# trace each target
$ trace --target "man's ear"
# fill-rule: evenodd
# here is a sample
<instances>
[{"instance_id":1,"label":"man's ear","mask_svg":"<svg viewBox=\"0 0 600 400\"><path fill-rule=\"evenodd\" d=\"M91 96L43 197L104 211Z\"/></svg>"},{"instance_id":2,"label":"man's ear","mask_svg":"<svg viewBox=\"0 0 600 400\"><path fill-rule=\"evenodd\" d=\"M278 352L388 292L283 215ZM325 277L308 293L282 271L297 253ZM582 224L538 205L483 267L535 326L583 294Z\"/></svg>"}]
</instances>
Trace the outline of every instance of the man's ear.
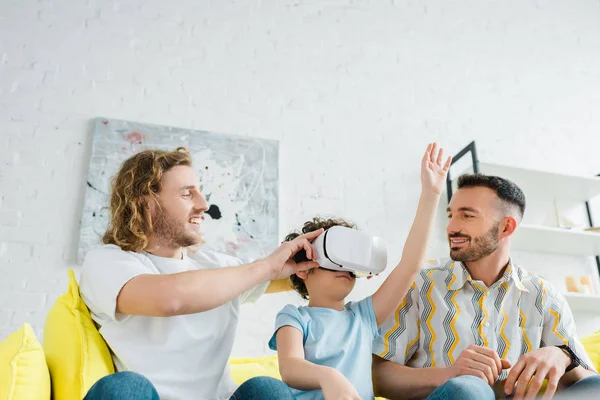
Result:
<instances>
[{"instance_id":1,"label":"man's ear","mask_svg":"<svg viewBox=\"0 0 600 400\"><path fill-rule=\"evenodd\" d=\"M515 218L511 216L506 216L508 217L505 217L502 224L501 225L502 229L499 236L502 239L506 238L512 235L517 228L518 224L518 223Z\"/></svg>"},{"instance_id":2,"label":"man's ear","mask_svg":"<svg viewBox=\"0 0 600 400\"><path fill-rule=\"evenodd\" d=\"M152 216L156 215L156 210L158 206L155 199L151 196L150 195L146 195L139 199L139 201L148 211L150 216Z\"/></svg>"},{"instance_id":3,"label":"man's ear","mask_svg":"<svg viewBox=\"0 0 600 400\"><path fill-rule=\"evenodd\" d=\"M307 279L308 275L308 270L306 271L300 271L296 272L296 274L300 279L305 280Z\"/></svg>"}]
</instances>

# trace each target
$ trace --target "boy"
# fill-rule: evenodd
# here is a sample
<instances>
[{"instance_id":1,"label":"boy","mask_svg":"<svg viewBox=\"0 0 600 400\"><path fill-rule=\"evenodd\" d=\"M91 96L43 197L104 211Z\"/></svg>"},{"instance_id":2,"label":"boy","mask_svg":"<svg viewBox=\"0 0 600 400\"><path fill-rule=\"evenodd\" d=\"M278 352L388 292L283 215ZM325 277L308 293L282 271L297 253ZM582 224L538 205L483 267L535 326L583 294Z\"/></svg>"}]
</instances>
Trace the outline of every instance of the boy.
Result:
<instances>
[{"instance_id":1,"label":"boy","mask_svg":"<svg viewBox=\"0 0 600 400\"><path fill-rule=\"evenodd\" d=\"M427 244L433 224L435 213L450 165L450 158L443 164L443 149L437 150L437 143L429 144L422 160L421 171L422 192L414 222L405 244L401 261L374 294L358 302L345 303L345 298L352 290L355 284L355 275L346 271L332 271L321 268L292 275L292 283L302 297L309 300L308 306L300 307L288 305L277 315L275 333L269 344L271 349L278 351L279 367L283 381L290 386L295 399L374 399L371 375L372 341L379 333L379 327L401 303L420 268L424 264ZM303 225L303 233L338 225L355 228L344 221L315 219ZM299 234L290 234L285 240L292 240Z\"/></svg>"}]
</instances>

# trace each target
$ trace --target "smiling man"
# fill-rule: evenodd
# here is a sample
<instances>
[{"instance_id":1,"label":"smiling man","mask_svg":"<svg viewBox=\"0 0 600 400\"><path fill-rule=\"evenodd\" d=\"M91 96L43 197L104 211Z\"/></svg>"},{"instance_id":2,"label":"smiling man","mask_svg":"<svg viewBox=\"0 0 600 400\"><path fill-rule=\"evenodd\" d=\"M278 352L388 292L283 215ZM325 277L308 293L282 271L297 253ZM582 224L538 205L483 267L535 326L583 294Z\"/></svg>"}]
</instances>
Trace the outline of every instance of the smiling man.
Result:
<instances>
[{"instance_id":1,"label":"smiling man","mask_svg":"<svg viewBox=\"0 0 600 400\"><path fill-rule=\"evenodd\" d=\"M382 336L375 341L373 371L376 394L389 398L484 400L512 396L516 399L533 399L539 392L545 378L549 381L543 398L550 398L559 390L559 397L584 399L597 398L600 387L600 380L576 334L572 314L563 296L545 280L521 267L510 256L510 244L512 236L523 217L526 197L518 186L503 178L478 174L460 176L457 189L447 209L448 217L447 233L451 260L435 260L423 269L399 309L382 327Z\"/></svg>"},{"instance_id":2,"label":"smiling man","mask_svg":"<svg viewBox=\"0 0 600 400\"><path fill-rule=\"evenodd\" d=\"M118 373L101 379L90 390L85 399L156 400L221 399L279 399L292 398L289 389L281 381L264 377L251 379L237 389L230 377L227 362L232 348L237 326L240 303L253 300L265 292L270 281L288 278L291 274L319 266L314 262L294 263L293 256L303 248L312 259L311 242L322 230L303 235L282 245L266 259L245 265L233 257L203 250L190 254L185 249L201 244L200 228L207 206L198 178L191 167L189 152L184 147L173 151L149 150L138 153L124 162L114 178L110 202L111 222L103 238L104 246L89 252L84 261L81 277L81 294L111 351Z\"/></svg>"}]
</instances>

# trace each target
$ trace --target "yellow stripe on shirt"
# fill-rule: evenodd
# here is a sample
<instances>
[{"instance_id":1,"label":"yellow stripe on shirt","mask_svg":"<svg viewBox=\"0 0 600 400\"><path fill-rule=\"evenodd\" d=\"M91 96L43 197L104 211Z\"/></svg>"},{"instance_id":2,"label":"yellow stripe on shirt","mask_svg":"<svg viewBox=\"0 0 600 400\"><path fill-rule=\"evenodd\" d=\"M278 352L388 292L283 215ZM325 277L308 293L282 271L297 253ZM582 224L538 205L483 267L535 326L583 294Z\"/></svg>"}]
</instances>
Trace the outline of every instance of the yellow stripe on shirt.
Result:
<instances>
[{"instance_id":1,"label":"yellow stripe on shirt","mask_svg":"<svg viewBox=\"0 0 600 400\"><path fill-rule=\"evenodd\" d=\"M402 308L406 306L407 300L407 296L410 294L407 294L400 305L396 310L394 314L395 316L395 323L394 327L385 334L383 342L384 342L384 351L378 355L383 358L389 351L389 339L392 334L400 327L400 312ZM414 281L411 287L416 290L416 284Z\"/></svg>"},{"instance_id":2,"label":"yellow stripe on shirt","mask_svg":"<svg viewBox=\"0 0 600 400\"><path fill-rule=\"evenodd\" d=\"M490 292L485 288L473 282L470 282L475 286L480 290L481 290L483 294L480 298L478 302L480 308L483 312L484 316L478 327L478 331L483 341L483 346L488 348L489 343L487 338L483 331L483 328L489 317L487 310L484 303L486 299Z\"/></svg>"},{"instance_id":3,"label":"yellow stripe on shirt","mask_svg":"<svg viewBox=\"0 0 600 400\"><path fill-rule=\"evenodd\" d=\"M509 339L505 334L505 329L509 318L505 311L504 306L504 300L501 305L501 310L503 317L503 321L500 328L500 335L503 340L505 344L505 347L501 358L505 359L511 346L511 343ZM507 294L508 292L508 286L507 282L503 282L502 286Z\"/></svg>"},{"instance_id":4,"label":"yellow stripe on shirt","mask_svg":"<svg viewBox=\"0 0 600 400\"><path fill-rule=\"evenodd\" d=\"M532 349L532 345L527 335L527 331L525 327L526 321L527 320L525 314L524 314L522 309L520 310L521 324L523 338L527 346L526 352L530 352Z\"/></svg>"},{"instance_id":5,"label":"yellow stripe on shirt","mask_svg":"<svg viewBox=\"0 0 600 400\"><path fill-rule=\"evenodd\" d=\"M450 322L450 328L454 336L455 340L449 350L448 355L450 361L453 365L455 361L453 353L457 346L460 340L458 333L456 329L455 324L461 312L459 306L456 301L456 297L460 290L456 290L454 294L451 297L451 301L456 309L456 313Z\"/></svg>"},{"instance_id":6,"label":"yellow stripe on shirt","mask_svg":"<svg viewBox=\"0 0 600 400\"><path fill-rule=\"evenodd\" d=\"M560 320L560 314L556 311L552 309L548 310L554 317L555 318L553 327L552 331L556 336L558 338L562 341L564 345L568 345L568 341L563 335L558 332L558 327Z\"/></svg>"},{"instance_id":7,"label":"yellow stripe on shirt","mask_svg":"<svg viewBox=\"0 0 600 400\"><path fill-rule=\"evenodd\" d=\"M505 331L506 325L508 321L508 316L504 310L505 309L502 309L503 321L501 325L500 331L500 335L506 345L504 349L503 353L501 356L502 359L506 359L509 350L511 345L509 338L505 335Z\"/></svg>"},{"instance_id":8,"label":"yellow stripe on shirt","mask_svg":"<svg viewBox=\"0 0 600 400\"><path fill-rule=\"evenodd\" d=\"M417 321L418 333L416 337L406 346L405 355L405 363L408 364L408 357L410 348L418 341L420 340L420 321Z\"/></svg>"},{"instance_id":9,"label":"yellow stripe on shirt","mask_svg":"<svg viewBox=\"0 0 600 400\"><path fill-rule=\"evenodd\" d=\"M436 283L430 275L436 272L435 268L426 273L430 280L430 286L427 291L426 296L431 306L431 312L426 321L426 325L431 333L431 339L429 343L429 353L431 356L431 360L432 362L431 367L435 367L436 365L434 352L433 347L436 340L436 335L431 324L433 318L436 310L436 306L431 294Z\"/></svg>"}]
</instances>

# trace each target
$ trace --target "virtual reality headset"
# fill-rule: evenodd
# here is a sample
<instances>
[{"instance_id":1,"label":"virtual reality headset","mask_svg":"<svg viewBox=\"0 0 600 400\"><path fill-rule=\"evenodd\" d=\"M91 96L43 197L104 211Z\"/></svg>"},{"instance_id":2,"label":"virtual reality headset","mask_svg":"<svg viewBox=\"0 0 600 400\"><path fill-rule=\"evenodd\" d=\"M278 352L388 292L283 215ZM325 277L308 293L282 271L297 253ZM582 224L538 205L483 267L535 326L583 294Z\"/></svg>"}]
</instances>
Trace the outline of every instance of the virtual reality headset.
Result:
<instances>
[{"instance_id":1,"label":"virtual reality headset","mask_svg":"<svg viewBox=\"0 0 600 400\"><path fill-rule=\"evenodd\" d=\"M317 261L321 268L336 271L348 271L355 274L358 278L380 273L384 271L387 265L387 250L383 241L378 238L357 230L341 226L333 226L325 231L314 240L312 245L317 255Z\"/></svg>"}]
</instances>

